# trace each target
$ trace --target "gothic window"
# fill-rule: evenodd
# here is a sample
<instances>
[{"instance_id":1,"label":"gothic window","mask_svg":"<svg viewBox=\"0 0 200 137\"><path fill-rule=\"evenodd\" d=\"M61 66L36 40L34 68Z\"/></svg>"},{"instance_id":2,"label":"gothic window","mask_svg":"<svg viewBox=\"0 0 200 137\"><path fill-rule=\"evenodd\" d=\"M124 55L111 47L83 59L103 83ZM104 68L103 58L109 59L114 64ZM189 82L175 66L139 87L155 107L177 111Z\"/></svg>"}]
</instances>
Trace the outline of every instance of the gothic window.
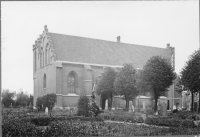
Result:
<instances>
[{"instance_id":1,"label":"gothic window","mask_svg":"<svg viewBox=\"0 0 200 137\"><path fill-rule=\"evenodd\" d=\"M50 49L49 47L48 54L48 63L50 63Z\"/></svg>"},{"instance_id":2,"label":"gothic window","mask_svg":"<svg viewBox=\"0 0 200 137\"><path fill-rule=\"evenodd\" d=\"M47 47L45 50L45 63L47 66Z\"/></svg>"},{"instance_id":3,"label":"gothic window","mask_svg":"<svg viewBox=\"0 0 200 137\"><path fill-rule=\"evenodd\" d=\"M34 66L35 68L35 72L37 69L37 51L35 51L35 58L34 56L35 62Z\"/></svg>"},{"instance_id":4,"label":"gothic window","mask_svg":"<svg viewBox=\"0 0 200 137\"><path fill-rule=\"evenodd\" d=\"M46 74L44 74L43 81L43 87L45 90L46 86Z\"/></svg>"},{"instance_id":5,"label":"gothic window","mask_svg":"<svg viewBox=\"0 0 200 137\"><path fill-rule=\"evenodd\" d=\"M75 93L75 75L72 73L71 72L68 76L68 80L67 78L68 82L67 80L68 84L68 93Z\"/></svg>"},{"instance_id":6,"label":"gothic window","mask_svg":"<svg viewBox=\"0 0 200 137\"><path fill-rule=\"evenodd\" d=\"M45 64L44 59L45 61L45 56L43 51L43 55L42 59L43 65L42 63L43 67Z\"/></svg>"}]
</instances>

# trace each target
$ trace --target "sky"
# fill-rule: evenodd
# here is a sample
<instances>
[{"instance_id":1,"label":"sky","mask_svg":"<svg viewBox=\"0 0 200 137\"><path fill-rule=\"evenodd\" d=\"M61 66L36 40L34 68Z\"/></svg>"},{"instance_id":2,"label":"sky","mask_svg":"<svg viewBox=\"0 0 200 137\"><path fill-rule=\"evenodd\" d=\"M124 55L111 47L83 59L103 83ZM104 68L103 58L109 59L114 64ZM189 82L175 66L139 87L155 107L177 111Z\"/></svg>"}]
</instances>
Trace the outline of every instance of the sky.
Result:
<instances>
[{"instance_id":1,"label":"sky","mask_svg":"<svg viewBox=\"0 0 200 137\"><path fill-rule=\"evenodd\" d=\"M121 36L121 42L126 43L165 48L168 42L173 47L175 47L175 71L179 73L191 54L200 47L199 42L199 1L194 0L192 1L110 1L58 1L6 1L1 2L1 58L2 66L1 70L2 78L2 89L9 89L12 91L19 91L20 89L30 94L33 94L33 45L39 36L43 31L46 24L50 32L85 37L111 41L116 41L116 36Z\"/></svg>"}]
</instances>

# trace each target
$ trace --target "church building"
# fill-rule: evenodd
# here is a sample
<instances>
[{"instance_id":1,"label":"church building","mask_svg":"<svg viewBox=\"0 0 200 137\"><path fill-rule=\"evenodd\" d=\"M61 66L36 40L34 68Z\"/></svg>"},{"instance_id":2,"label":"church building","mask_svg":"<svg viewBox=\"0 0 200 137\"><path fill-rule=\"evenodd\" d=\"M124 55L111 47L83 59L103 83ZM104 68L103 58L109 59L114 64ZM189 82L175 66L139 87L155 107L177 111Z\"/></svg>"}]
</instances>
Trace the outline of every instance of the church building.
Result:
<instances>
[{"instance_id":1,"label":"church building","mask_svg":"<svg viewBox=\"0 0 200 137\"><path fill-rule=\"evenodd\" d=\"M81 95L91 96L97 81L100 76L104 73L105 69L110 67L117 69L122 68L123 64L128 63L132 63L134 67L138 69L142 69L145 64L152 56L159 55L164 57L171 61L173 68L175 64L175 53L174 48L167 44L167 48L161 48L139 45L123 43L120 40L120 36L117 37L116 41L109 41L89 38L53 33L49 32L46 25L43 32L35 42L33 46L33 63L34 99L34 106L36 105L36 101L38 97L50 93L55 93L57 97L56 105L60 107L78 107L78 100ZM174 84L169 88L167 95L168 100L168 104L171 108L176 101L179 103L180 99L175 97ZM120 106L120 100L123 100L119 97L114 97L116 98L113 103L114 106ZM100 106L100 97L97 97L96 103Z\"/></svg>"}]
</instances>

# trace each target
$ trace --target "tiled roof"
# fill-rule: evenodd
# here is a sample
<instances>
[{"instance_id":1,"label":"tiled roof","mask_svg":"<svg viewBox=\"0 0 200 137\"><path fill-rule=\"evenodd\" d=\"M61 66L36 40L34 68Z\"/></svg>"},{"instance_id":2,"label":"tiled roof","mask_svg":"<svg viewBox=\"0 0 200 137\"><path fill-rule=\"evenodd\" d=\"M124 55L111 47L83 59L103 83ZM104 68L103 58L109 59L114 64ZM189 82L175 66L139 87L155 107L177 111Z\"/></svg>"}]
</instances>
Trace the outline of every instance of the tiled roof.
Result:
<instances>
[{"instance_id":1,"label":"tiled roof","mask_svg":"<svg viewBox=\"0 0 200 137\"><path fill-rule=\"evenodd\" d=\"M76 62L91 63L96 64L117 65L121 65L121 66L125 63L131 63L137 68L142 68L146 62L149 58L156 55L160 55L169 59L170 59L170 50L166 48L160 48L145 46L115 42L94 39L75 36L66 35L53 33L49 33L50 38L52 41L53 47L55 51L56 55L56 60L65 61Z\"/></svg>"}]
</instances>

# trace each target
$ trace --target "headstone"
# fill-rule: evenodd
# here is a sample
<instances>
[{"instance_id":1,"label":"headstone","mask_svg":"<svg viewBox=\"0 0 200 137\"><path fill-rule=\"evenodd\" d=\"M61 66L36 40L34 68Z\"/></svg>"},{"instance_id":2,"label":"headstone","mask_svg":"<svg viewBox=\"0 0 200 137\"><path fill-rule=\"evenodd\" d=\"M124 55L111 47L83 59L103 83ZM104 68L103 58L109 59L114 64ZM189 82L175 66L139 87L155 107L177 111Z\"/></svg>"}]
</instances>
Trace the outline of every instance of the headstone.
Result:
<instances>
[{"instance_id":1,"label":"headstone","mask_svg":"<svg viewBox=\"0 0 200 137\"><path fill-rule=\"evenodd\" d=\"M162 111L162 116L166 116L167 114L167 105L164 101L161 108L163 109L161 109Z\"/></svg>"},{"instance_id":2,"label":"headstone","mask_svg":"<svg viewBox=\"0 0 200 137\"><path fill-rule=\"evenodd\" d=\"M108 99L106 99L105 104L105 110L108 110Z\"/></svg>"},{"instance_id":3,"label":"headstone","mask_svg":"<svg viewBox=\"0 0 200 137\"><path fill-rule=\"evenodd\" d=\"M173 104L173 110L177 109L176 108L175 104L174 106Z\"/></svg>"},{"instance_id":4,"label":"headstone","mask_svg":"<svg viewBox=\"0 0 200 137\"><path fill-rule=\"evenodd\" d=\"M132 101L129 101L129 112L133 112L132 109Z\"/></svg>"},{"instance_id":5,"label":"headstone","mask_svg":"<svg viewBox=\"0 0 200 137\"><path fill-rule=\"evenodd\" d=\"M147 109L146 108L146 105L144 100L143 102L143 110Z\"/></svg>"},{"instance_id":6,"label":"headstone","mask_svg":"<svg viewBox=\"0 0 200 137\"><path fill-rule=\"evenodd\" d=\"M46 107L45 110L45 114L48 115L48 107Z\"/></svg>"},{"instance_id":7,"label":"headstone","mask_svg":"<svg viewBox=\"0 0 200 137\"><path fill-rule=\"evenodd\" d=\"M134 105L132 105L132 110L134 113Z\"/></svg>"}]
</instances>

